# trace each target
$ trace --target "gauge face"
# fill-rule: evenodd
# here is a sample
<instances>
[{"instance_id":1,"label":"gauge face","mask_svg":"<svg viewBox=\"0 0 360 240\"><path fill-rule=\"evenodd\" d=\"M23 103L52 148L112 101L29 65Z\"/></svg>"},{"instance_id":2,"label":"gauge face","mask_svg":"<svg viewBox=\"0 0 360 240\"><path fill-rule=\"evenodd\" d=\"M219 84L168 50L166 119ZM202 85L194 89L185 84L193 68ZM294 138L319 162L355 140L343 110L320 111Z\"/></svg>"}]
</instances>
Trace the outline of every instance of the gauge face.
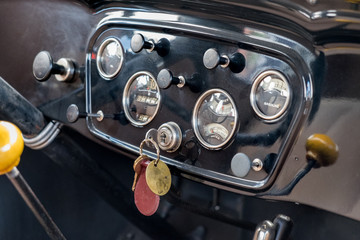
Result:
<instances>
[{"instance_id":1,"label":"gauge face","mask_svg":"<svg viewBox=\"0 0 360 240\"><path fill-rule=\"evenodd\" d=\"M98 52L97 59L97 68L100 74L104 79L109 80L113 78L120 70L122 66L124 55L122 46L118 40L114 38L107 38L101 45Z\"/></svg>"},{"instance_id":2,"label":"gauge face","mask_svg":"<svg viewBox=\"0 0 360 240\"><path fill-rule=\"evenodd\" d=\"M128 81L125 87L123 97L123 105L126 117L134 126L143 126L149 123L155 116L158 110L160 103L160 95L159 88L156 81L152 75L147 72L138 72L131 77Z\"/></svg>"},{"instance_id":3,"label":"gauge face","mask_svg":"<svg viewBox=\"0 0 360 240\"><path fill-rule=\"evenodd\" d=\"M259 75L254 82L252 88L250 98L251 104L254 110L258 116L266 120L275 120L281 117L286 111L288 107L290 101L291 95L291 91L288 83L285 77L280 73L276 71L266 71Z\"/></svg>"},{"instance_id":4,"label":"gauge face","mask_svg":"<svg viewBox=\"0 0 360 240\"><path fill-rule=\"evenodd\" d=\"M234 102L228 93L220 89L211 89L200 96L195 106L192 122L195 134L203 146L209 149L219 149L228 143L234 134L238 124L238 117L236 108Z\"/></svg>"}]
</instances>

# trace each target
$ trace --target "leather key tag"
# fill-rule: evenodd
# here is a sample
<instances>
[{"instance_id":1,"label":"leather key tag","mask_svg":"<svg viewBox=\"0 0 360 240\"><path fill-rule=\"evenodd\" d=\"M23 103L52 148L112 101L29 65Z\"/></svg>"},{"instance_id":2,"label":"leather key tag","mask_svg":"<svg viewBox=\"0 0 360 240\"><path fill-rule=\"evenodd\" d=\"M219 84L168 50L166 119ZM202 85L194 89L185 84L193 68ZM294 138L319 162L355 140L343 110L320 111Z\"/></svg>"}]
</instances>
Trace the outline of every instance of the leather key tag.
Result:
<instances>
[{"instance_id":1,"label":"leather key tag","mask_svg":"<svg viewBox=\"0 0 360 240\"><path fill-rule=\"evenodd\" d=\"M145 178L146 169L147 165L151 162L149 161L145 161L141 164L142 166L141 172L135 187L134 196L135 204L140 213L141 213L146 216L150 216L154 214L157 210L159 205L160 197L151 191L149 187L146 182L146 176Z\"/></svg>"}]
</instances>

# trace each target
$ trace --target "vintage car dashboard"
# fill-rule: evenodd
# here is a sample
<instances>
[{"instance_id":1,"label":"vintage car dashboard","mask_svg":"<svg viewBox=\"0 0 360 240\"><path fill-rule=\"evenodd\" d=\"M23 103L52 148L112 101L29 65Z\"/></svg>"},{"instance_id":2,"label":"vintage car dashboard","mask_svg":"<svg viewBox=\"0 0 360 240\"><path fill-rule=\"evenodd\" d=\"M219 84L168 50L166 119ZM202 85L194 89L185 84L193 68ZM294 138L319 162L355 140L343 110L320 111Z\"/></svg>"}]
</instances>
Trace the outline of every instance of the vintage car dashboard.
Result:
<instances>
[{"instance_id":1,"label":"vintage car dashboard","mask_svg":"<svg viewBox=\"0 0 360 240\"><path fill-rule=\"evenodd\" d=\"M18 54L6 50L1 60L1 76L31 103L39 109L48 121L73 130L93 141L134 160L138 155L140 143L146 138L154 139L161 148L160 158L170 167L172 174L236 193L268 199L281 200L306 204L360 221L359 163L357 156L359 145L356 141L360 133L356 126L360 114L359 101L359 77L360 45L358 1L324 3L313 1L240 1L155 1L56 1L43 3L42 7L19 1L20 6L11 16L5 11L12 5L8 2L2 11L9 20L21 16L18 21L19 28L23 30L33 13L40 17L33 20L35 28L28 38L8 37L3 40L8 49L19 49ZM292 183L307 163L305 145L308 137L315 133L327 134L339 147L339 157L336 163L328 167L314 168L288 192L281 194L281 190ZM38 53L47 50L54 60L66 58L74 62L75 78L67 82L52 75L48 81L36 81L33 75L39 65L32 64ZM157 158L154 149L147 145L145 153L152 158ZM19 62L27 71L12 71L19 67ZM24 14L21 9L30 9L29 14ZM9 36L10 27L3 33ZM51 17L47 12L53 9Z\"/></svg>"},{"instance_id":2,"label":"vintage car dashboard","mask_svg":"<svg viewBox=\"0 0 360 240\"><path fill-rule=\"evenodd\" d=\"M164 13L139 12L140 19L134 18L121 11L112 12L99 23L96 31L89 41L86 66L86 106L88 112L102 111L104 115L116 116L98 120L94 118L88 119L88 128L95 135L122 148L136 152L142 140L146 137L153 137L162 148L161 157L165 162L189 174L230 186L257 190L269 186L273 175L284 161L294 139L310 111L310 101L312 97L313 73L306 64L316 59L316 55L302 45L280 35L251 26L241 25L237 27L212 21L205 23L214 28L208 29L199 20L188 17L182 17L181 22L173 20L174 16ZM307 54L305 59L297 52L295 47Z\"/></svg>"}]
</instances>

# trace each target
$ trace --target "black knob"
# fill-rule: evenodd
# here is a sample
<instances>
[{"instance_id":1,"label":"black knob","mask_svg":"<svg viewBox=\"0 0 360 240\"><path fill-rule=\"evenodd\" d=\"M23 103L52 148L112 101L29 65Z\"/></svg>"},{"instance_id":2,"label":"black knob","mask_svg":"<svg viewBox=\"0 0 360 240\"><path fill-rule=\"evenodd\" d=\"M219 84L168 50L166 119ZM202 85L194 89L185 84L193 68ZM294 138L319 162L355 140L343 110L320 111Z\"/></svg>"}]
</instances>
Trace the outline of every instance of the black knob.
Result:
<instances>
[{"instance_id":1,"label":"black knob","mask_svg":"<svg viewBox=\"0 0 360 240\"><path fill-rule=\"evenodd\" d=\"M191 78L190 78L186 80L186 84L190 89L193 93L201 92L202 88L204 84L200 76L200 74L196 73L192 75Z\"/></svg>"},{"instance_id":2,"label":"black knob","mask_svg":"<svg viewBox=\"0 0 360 240\"><path fill-rule=\"evenodd\" d=\"M181 82L180 78L176 77L174 77L171 71L167 69L162 69L159 73L157 77L157 81L160 88L165 89L169 88L171 84L177 85L178 84Z\"/></svg>"},{"instance_id":3,"label":"black knob","mask_svg":"<svg viewBox=\"0 0 360 240\"><path fill-rule=\"evenodd\" d=\"M45 81L49 79L52 74L62 74L66 71L64 67L53 62L53 60L49 52L45 51L40 51L36 56L33 63L33 74L35 78L39 81Z\"/></svg>"},{"instance_id":4,"label":"black knob","mask_svg":"<svg viewBox=\"0 0 360 240\"><path fill-rule=\"evenodd\" d=\"M157 81L160 88L165 89L169 88L171 84L176 85L180 88L181 88L185 85L189 87L191 91L196 92L200 92L202 88L202 82L199 74L195 74L190 78L186 79L182 76L174 77L171 71L167 69L162 69L159 73L157 77Z\"/></svg>"},{"instance_id":5,"label":"black knob","mask_svg":"<svg viewBox=\"0 0 360 240\"><path fill-rule=\"evenodd\" d=\"M232 72L237 73L241 72L245 67L245 57L240 53L236 52L230 56L230 59L229 68Z\"/></svg>"},{"instance_id":6,"label":"black knob","mask_svg":"<svg viewBox=\"0 0 360 240\"><path fill-rule=\"evenodd\" d=\"M159 55L163 57L167 55L169 53L170 47L170 43L167 39L163 38L161 39L156 43L155 43L151 41L146 41L143 35L139 34L136 34L132 37L131 42L131 48L133 52L137 53L144 49L151 51L155 50Z\"/></svg>"},{"instance_id":7,"label":"black knob","mask_svg":"<svg viewBox=\"0 0 360 240\"><path fill-rule=\"evenodd\" d=\"M225 55L221 56L220 55L215 48L209 48L204 54L203 59L203 63L205 67L209 69L213 69L217 67L219 65L224 68L229 67L232 72L237 73L241 72L244 69L245 65L245 57L240 53L235 53L229 57Z\"/></svg>"}]
</instances>

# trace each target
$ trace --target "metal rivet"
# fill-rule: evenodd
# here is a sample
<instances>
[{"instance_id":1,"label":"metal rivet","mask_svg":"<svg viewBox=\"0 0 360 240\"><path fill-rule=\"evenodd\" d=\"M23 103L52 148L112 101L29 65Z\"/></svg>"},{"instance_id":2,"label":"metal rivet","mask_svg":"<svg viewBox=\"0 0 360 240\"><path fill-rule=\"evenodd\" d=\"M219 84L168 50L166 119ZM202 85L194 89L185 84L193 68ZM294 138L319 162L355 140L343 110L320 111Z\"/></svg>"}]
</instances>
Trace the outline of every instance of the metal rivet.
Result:
<instances>
[{"instance_id":1,"label":"metal rivet","mask_svg":"<svg viewBox=\"0 0 360 240\"><path fill-rule=\"evenodd\" d=\"M254 171L258 171L262 170L263 166L263 162L259 159L257 158L253 160L252 164L252 168Z\"/></svg>"}]
</instances>

